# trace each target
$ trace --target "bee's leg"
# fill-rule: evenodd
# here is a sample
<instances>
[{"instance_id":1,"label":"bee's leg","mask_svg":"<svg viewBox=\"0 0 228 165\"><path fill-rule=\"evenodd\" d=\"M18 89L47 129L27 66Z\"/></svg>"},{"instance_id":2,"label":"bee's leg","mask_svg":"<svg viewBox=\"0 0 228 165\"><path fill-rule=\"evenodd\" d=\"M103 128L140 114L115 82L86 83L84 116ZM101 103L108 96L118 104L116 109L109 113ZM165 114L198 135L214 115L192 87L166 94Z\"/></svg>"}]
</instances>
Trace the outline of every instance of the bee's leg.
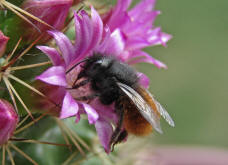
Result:
<instances>
[{"instance_id":1,"label":"bee's leg","mask_svg":"<svg viewBox=\"0 0 228 165\"><path fill-rule=\"evenodd\" d=\"M84 71L81 71L78 75L76 79L73 84L74 87L76 83L76 82L83 77L85 77L85 75Z\"/></svg>"},{"instance_id":2,"label":"bee's leg","mask_svg":"<svg viewBox=\"0 0 228 165\"><path fill-rule=\"evenodd\" d=\"M124 129L123 129L120 134L115 144L114 145L123 141L125 141L128 135L128 132Z\"/></svg>"},{"instance_id":3,"label":"bee's leg","mask_svg":"<svg viewBox=\"0 0 228 165\"><path fill-rule=\"evenodd\" d=\"M73 84L72 89L76 89L89 83L90 81L90 79L86 79L82 81L77 84Z\"/></svg>"},{"instance_id":4,"label":"bee's leg","mask_svg":"<svg viewBox=\"0 0 228 165\"><path fill-rule=\"evenodd\" d=\"M73 98L79 101L89 101L94 99L95 98L99 96L99 94L97 93L92 94L87 96L84 96L76 98Z\"/></svg>"},{"instance_id":5,"label":"bee's leg","mask_svg":"<svg viewBox=\"0 0 228 165\"><path fill-rule=\"evenodd\" d=\"M77 84L74 84L71 88L67 88L65 89L71 90L76 89L89 83L90 81L90 79L86 79Z\"/></svg>"},{"instance_id":6,"label":"bee's leg","mask_svg":"<svg viewBox=\"0 0 228 165\"><path fill-rule=\"evenodd\" d=\"M115 129L113 133L110 141L111 151L115 150L114 149L115 143L116 145L119 141L120 143L120 137L122 129L124 116L124 111L122 107L123 106L117 107L116 105L116 112L119 118L119 120Z\"/></svg>"},{"instance_id":7,"label":"bee's leg","mask_svg":"<svg viewBox=\"0 0 228 165\"><path fill-rule=\"evenodd\" d=\"M115 142L114 141L111 147L111 151L115 150L114 149L114 146L118 143L120 143L124 141L125 141L126 137L127 139L128 133L125 129L121 131L118 137Z\"/></svg>"}]
</instances>

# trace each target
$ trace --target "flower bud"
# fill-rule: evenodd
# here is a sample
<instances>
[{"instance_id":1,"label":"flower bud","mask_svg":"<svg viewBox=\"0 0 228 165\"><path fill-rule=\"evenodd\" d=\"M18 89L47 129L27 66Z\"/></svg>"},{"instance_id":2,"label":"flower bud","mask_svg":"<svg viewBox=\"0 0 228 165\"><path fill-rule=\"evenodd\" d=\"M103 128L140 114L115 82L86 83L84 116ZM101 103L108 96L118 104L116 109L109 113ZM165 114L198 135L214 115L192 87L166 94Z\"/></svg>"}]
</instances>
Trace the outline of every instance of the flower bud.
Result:
<instances>
[{"instance_id":1,"label":"flower bud","mask_svg":"<svg viewBox=\"0 0 228 165\"><path fill-rule=\"evenodd\" d=\"M26 0L22 5L22 9L23 9L50 25L56 30L60 30L64 27L64 23L66 18L68 14L69 9L71 6L73 1L71 0L41 0L43 1L37 0ZM25 23L24 24L24 21L22 26L26 26L26 30L24 32L25 39L30 42L31 41L35 40L36 38L40 36L40 34L31 24ZM30 19L30 20L41 32L45 32L51 28L35 20ZM47 41L51 37L48 35L46 35L39 41L43 43Z\"/></svg>"},{"instance_id":2,"label":"flower bud","mask_svg":"<svg viewBox=\"0 0 228 165\"><path fill-rule=\"evenodd\" d=\"M0 58L2 56L5 51L7 43L9 39L6 35L5 37L4 35L0 30Z\"/></svg>"},{"instance_id":3,"label":"flower bud","mask_svg":"<svg viewBox=\"0 0 228 165\"><path fill-rule=\"evenodd\" d=\"M16 128L17 124L19 120L19 118L13 107L8 101L1 99L0 100L0 146L7 142L13 134L13 133Z\"/></svg>"}]
</instances>

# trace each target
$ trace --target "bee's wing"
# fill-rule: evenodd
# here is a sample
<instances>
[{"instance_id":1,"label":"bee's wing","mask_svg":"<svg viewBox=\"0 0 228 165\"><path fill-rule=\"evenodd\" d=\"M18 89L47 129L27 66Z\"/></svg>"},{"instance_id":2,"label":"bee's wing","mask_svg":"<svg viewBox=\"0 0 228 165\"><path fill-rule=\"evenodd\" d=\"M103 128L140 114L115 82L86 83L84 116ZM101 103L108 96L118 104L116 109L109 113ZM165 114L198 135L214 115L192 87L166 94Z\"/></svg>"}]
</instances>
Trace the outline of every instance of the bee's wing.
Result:
<instances>
[{"instance_id":1,"label":"bee's wing","mask_svg":"<svg viewBox=\"0 0 228 165\"><path fill-rule=\"evenodd\" d=\"M122 83L118 82L117 83L117 84L120 88L132 101L136 106L141 114L153 127L157 132L162 133L162 130L160 124L160 120L158 116L156 115L155 110L152 109L143 98L140 94L138 94L135 90L128 86Z\"/></svg>"},{"instance_id":2,"label":"bee's wing","mask_svg":"<svg viewBox=\"0 0 228 165\"><path fill-rule=\"evenodd\" d=\"M163 108L159 102L155 100L155 101L158 111L161 115L167 122L170 126L174 127L175 125L174 121L173 120L167 111Z\"/></svg>"},{"instance_id":3,"label":"bee's wing","mask_svg":"<svg viewBox=\"0 0 228 165\"><path fill-rule=\"evenodd\" d=\"M153 100L156 105L157 109L157 110L160 114L167 122L170 126L174 127L175 125L174 121L173 120L167 111L163 108L159 102L155 99L154 98L150 92L148 90L144 89L150 96Z\"/></svg>"}]
</instances>

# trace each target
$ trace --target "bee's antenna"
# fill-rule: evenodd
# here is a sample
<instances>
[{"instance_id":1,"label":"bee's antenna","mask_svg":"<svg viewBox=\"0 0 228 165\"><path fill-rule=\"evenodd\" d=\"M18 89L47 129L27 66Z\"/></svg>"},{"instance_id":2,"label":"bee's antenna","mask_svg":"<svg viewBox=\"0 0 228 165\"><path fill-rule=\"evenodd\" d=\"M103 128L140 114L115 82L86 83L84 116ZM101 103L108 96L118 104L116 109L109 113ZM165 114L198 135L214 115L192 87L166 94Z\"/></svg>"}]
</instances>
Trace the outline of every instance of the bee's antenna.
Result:
<instances>
[{"instance_id":1,"label":"bee's antenna","mask_svg":"<svg viewBox=\"0 0 228 165\"><path fill-rule=\"evenodd\" d=\"M71 71L77 66L82 63L89 60L89 58L87 58L79 62L74 65L67 71L66 70L66 74L67 74Z\"/></svg>"}]
</instances>

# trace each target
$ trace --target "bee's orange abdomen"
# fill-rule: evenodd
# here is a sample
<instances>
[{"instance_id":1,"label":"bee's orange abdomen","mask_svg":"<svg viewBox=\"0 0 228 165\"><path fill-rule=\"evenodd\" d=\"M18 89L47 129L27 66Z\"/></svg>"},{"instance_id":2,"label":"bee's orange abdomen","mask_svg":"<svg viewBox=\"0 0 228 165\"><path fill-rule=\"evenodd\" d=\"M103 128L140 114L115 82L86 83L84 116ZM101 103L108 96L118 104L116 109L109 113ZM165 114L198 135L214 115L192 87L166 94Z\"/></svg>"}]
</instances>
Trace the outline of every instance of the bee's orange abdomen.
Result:
<instances>
[{"instance_id":1,"label":"bee's orange abdomen","mask_svg":"<svg viewBox=\"0 0 228 165\"><path fill-rule=\"evenodd\" d=\"M152 127L142 116L134 104L128 99L127 98L124 102L124 121L124 126L128 133L129 133L133 134L137 136L142 136L147 135L152 132Z\"/></svg>"},{"instance_id":2,"label":"bee's orange abdomen","mask_svg":"<svg viewBox=\"0 0 228 165\"><path fill-rule=\"evenodd\" d=\"M152 132L152 127L139 113L137 109L130 109L132 110L128 110L125 112L124 121L124 126L128 133L129 133L133 134L137 136L142 136L147 135Z\"/></svg>"},{"instance_id":3,"label":"bee's orange abdomen","mask_svg":"<svg viewBox=\"0 0 228 165\"><path fill-rule=\"evenodd\" d=\"M140 113L136 106L129 98L125 97L124 99L123 97L123 104L125 113L124 116L124 126L127 131L128 132L133 134L139 136L147 135L152 132L153 127L151 125ZM137 91L143 98L145 101L151 108L160 119L160 115L158 111L155 103L153 98L142 88L138 88Z\"/></svg>"}]
</instances>

